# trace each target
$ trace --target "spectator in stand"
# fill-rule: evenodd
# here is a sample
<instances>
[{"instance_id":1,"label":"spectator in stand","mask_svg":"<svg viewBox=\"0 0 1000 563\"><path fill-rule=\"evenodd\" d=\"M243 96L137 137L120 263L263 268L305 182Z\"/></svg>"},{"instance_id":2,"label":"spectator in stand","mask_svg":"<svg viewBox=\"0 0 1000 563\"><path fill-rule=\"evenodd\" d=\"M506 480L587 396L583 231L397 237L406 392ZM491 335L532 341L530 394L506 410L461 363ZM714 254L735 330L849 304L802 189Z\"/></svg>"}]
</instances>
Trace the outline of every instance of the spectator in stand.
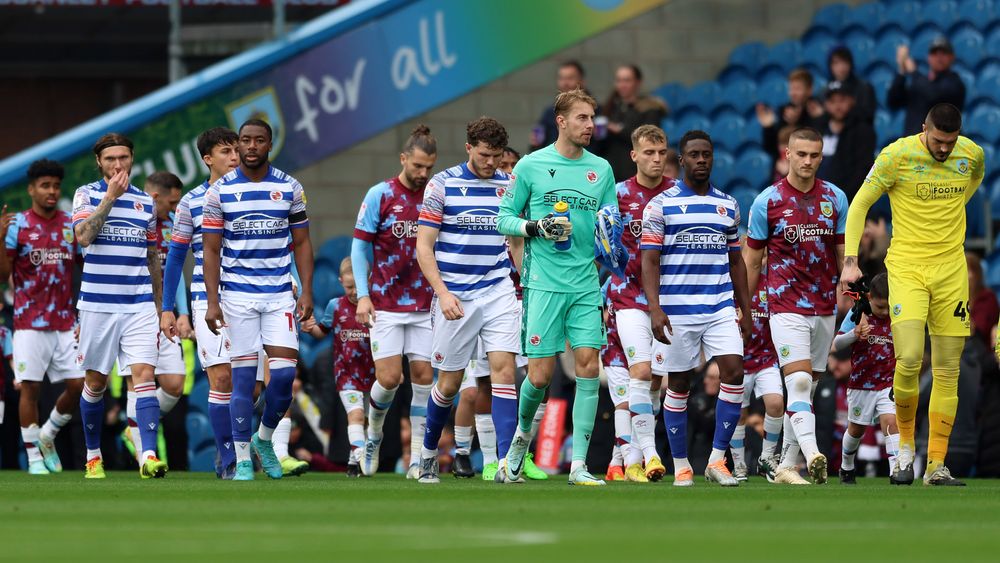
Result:
<instances>
[{"instance_id":1,"label":"spectator in stand","mask_svg":"<svg viewBox=\"0 0 1000 563\"><path fill-rule=\"evenodd\" d=\"M823 126L824 113L823 106L813 95L813 76L809 71L802 69L796 69L789 74L788 85L789 103L785 104L777 114L773 109L762 103L757 104L756 111L758 120L763 129L762 146L775 160L779 159L778 135L783 127L790 125L796 129L802 127L811 127L819 130Z\"/></svg>"},{"instance_id":2,"label":"spectator in stand","mask_svg":"<svg viewBox=\"0 0 1000 563\"><path fill-rule=\"evenodd\" d=\"M980 258L975 254L966 252L966 256L968 269L970 306L968 307L971 311L973 336L980 338L988 350L993 348L992 334L1000 319L1000 306L996 296L991 289L985 286L984 275Z\"/></svg>"},{"instance_id":3,"label":"spectator in stand","mask_svg":"<svg viewBox=\"0 0 1000 563\"><path fill-rule=\"evenodd\" d=\"M630 157L633 146L631 139L632 132L641 125L651 124L658 126L668 112L667 104L660 98L641 93L642 73L636 65L622 65L616 69L614 80L614 90L602 109L602 115L595 119L595 139L601 142L601 153L612 167L616 181L624 181L635 174L635 164ZM606 118L606 132L600 130L600 121Z\"/></svg>"},{"instance_id":4,"label":"spectator in stand","mask_svg":"<svg viewBox=\"0 0 1000 563\"><path fill-rule=\"evenodd\" d=\"M791 133L798 127L790 125L787 125L778 132L777 157L774 164L772 183L777 183L787 176L789 172L789 163L787 157L787 148Z\"/></svg>"},{"instance_id":5,"label":"spectator in stand","mask_svg":"<svg viewBox=\"0 0 1000 563\"><path fill-rule=\"evenodd\" d=\"M679 155L675 149L668 148L664 161L664 177L676 179L680 177L680 166Z\"/></svg>"},{"instance_id":6,"label":"spectator in stand","mask_svg":"<svg viewBox=\"0 0 1000 563\"><path fill-rule=\"evenodd\" d=\"M558 132L556 124L554 107L550 105L542 113L539 120L533 128L531 134L529 152L552 144L558 136ZM559 92L565 92L579 88L586 90L584 68L577 60L568 60L559 65L557 72L557 88Z\"/></svg>"},{"instance_id":7,"label":"spectator in stand","mask_svg":"<svg viewBox=\"0 0 1000 563\"><path fill-rule=\"evenodd\" d=\"M908 46L902 45L897 48L897 60L898 72L888 92L887 103L891 109L905 109L903 137L920 133L926 116L931 107L940 103L949 103L963 110L966 90L960 76L951 69L955 59L954 51L948 39L942 36L932 42L929 49L928 60L929 71L926 75L919 73L916 63L910 55Z\"/></svg>"},{"instance_id":8,"label":"spectator in stand","mask_svg":"<svg viewBox=\"0 0 1000 563\"><path fill-rule=\"evenodd\" d=\"M844 46L838 46L832 50L828 59L828 66L831 82L836 81L841 83L843 89L850 93L855 98L855 107L859 117L869 123L873 123L875 112L877 108L877 101L874 89L871 84L858 77L855 72L853 56L850 50Z\"/></svg>"},{"instance_id":9,"label":"spectator in stand","mask_svg":"<svg viewBox=\"0 0 1000 563\"><path fill-rule=\"evenodd\" d=\"M857 108L854 93L841 82L835 81L829 84L825 95L826 123L820 130L823 136L823 158L818 171L818 176L834 184L842 189L850 201L857 192L873 164L876 145L876 134L872 125L861 116Z\"/></svg>"}]
</instances>

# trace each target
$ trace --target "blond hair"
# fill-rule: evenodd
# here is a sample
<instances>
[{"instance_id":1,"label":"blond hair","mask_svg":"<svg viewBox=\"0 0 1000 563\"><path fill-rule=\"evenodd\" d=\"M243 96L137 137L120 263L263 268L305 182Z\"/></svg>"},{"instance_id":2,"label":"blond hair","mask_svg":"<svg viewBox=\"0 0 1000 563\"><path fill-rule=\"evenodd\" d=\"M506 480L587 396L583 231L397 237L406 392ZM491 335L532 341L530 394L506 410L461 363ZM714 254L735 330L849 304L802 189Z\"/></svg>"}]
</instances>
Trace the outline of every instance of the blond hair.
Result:
<instances>
[{"instance_id":1,"label":"blond hair","mask_svg":"<svg viewBox=\"0 0 1000 563\"><path fill-rule=\"evenodd\" d=\"M574 104L578 102L583 102L588 104L596 111L598 106L596 100L582 89L578 88L560 93L556 96L554 107L554 112L556 116L569 117L568 113Z\"/></svg>"},{"instance_id":2,"label":"blond hair","mask_svg":"<svg viewBox=\"0 0 1000 563\"><path fill-rule=\"evenodd\" d=\"M343 259L340 264L339 269L339 275L343 276L346 274L353 275L352 265L351 258L348 256Z\"/></svg>"},{"instance_id":3,"label":"blond hair","mask_svg":"<svg viewBox=\"0 0 1000 563\"><path fill-rule=\"evenodd\" d=\"M649 124L639 126L631 133L631 141L634 148L638 147L640 141L644 139L655 144L660 143L667 144L667 138L666 134L660 127Z\"/></svg>"}]
</instances>

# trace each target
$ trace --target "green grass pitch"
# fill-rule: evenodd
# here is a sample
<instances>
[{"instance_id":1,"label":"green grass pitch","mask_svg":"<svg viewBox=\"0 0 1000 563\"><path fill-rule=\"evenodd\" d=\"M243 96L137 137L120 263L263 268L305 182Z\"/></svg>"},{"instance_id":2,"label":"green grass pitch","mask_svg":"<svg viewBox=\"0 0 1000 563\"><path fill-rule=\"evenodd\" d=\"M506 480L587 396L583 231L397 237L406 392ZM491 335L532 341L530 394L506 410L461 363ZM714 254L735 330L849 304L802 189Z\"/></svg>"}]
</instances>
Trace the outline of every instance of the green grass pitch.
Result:
<instances>
[{"instance_id":1,"label":"green grass pitch","mask_svg":"<svg viewBox=\"0 0 1000 563\"><path fill-rule=\"evenodd\" d=\"M723 489L698 480L692 489L675 489L667 482L646 485L613 483L603 488L568 487L562 475L545 482L500 486L478 480L458 481L445 474L439 486L420 485L393 475L350 481L342 474L314 474L272 482L261 476L253 483L220 482L209 474L175 473L162 480L140 480L136 473L110 473L104 481L85 481L77 471L42 478L9 471L0 473L0 560L13 562L56 561L407 561L663 561L667 560L870 561L1000 561L1000 480L972 480L967 488L890 487L885 480L861 480L857 487L841 487L834 478L828 485L796 488L768 484L759 477L736 489Z\"/></svg>"}]
</instances>

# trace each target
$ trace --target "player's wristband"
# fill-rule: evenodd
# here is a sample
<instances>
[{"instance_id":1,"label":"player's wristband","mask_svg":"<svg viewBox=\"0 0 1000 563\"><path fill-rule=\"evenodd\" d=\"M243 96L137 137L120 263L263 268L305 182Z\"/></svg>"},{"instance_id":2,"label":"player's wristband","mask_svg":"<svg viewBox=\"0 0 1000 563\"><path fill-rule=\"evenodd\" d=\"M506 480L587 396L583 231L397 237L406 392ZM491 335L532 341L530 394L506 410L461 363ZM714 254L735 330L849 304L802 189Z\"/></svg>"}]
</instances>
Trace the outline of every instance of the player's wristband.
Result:
<instances>
[{"instance_id":1,"label":"player's wristband","mask_svg":"<svg viewBox=\"0 0 1000 563\"><path fill-rule=\"evenodd\" d=\"M523 230L525 235L531 237L536 237L540 236L538 225L537 221L525 221L523 225Z\"/></svg>"}]
</instances>

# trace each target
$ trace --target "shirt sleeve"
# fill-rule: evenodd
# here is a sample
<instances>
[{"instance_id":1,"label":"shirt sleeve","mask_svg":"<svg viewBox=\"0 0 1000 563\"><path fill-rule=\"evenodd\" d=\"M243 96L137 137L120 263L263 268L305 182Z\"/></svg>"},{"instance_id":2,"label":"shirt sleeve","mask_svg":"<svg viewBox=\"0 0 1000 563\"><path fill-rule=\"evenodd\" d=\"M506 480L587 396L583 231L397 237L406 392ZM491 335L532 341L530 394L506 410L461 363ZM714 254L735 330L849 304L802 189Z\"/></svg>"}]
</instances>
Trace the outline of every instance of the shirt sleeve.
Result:
<instances>
[{"instance_id":1,"label":"shirt sleeve","mask_svg":"<svg viewBox=\"0 0 1000 563\"><path fill-rule=\"evenodd\" d=\"M844 319L838 331L838 334L846 334L854 330L856 326L856 323L852 322L851 315L847 315Z\"/></svg>"},{"instance_id":2,"label":"shirt sleeve","mask_svg":"<svg viewBox=\"0 0 1000 563\"><path fill-rule=\"evenodd\" d=\"M520 160L510 175L510 182L504 196L501 200L498 215L498 229L501 234L512 236L527 236L527 220L521 217L531 193L530 186L524 176L525 167L524 160Z\"/></svg>"},{"instance_id":3,"label":"shirt sleeve","mask_svg":"<svg viewBox=\"0 0 1000 563\"><path fill-rule=\"evenodd\" d=\"M973 169L969 185L965 193L965 200L967 204L980 186L985 176L986 166L984 151L980 146L976 145L975 148L977 155L975 168Z\"/></svg>"},{"instance_id":4,"label":"shirt sleeve","mask_svg":"<svg viewBox=\"0 0 1000 563\"><path fill-rule=\"evenodd\" d=\"M379 184L369 189L360 207L354 231L354 238L362 240L367 242L371 242L375 239L375 235L378 231L381 220L380 214L381 202L384 184Z\"/></svg>"},{"instance_id":5,"label":"shirt sleeve","mask_svg":"<svg viewBox=\"0 0 1000 563\"><path fill-rule=\"evenodd\" d=\"M646 206L643 213L642 232L640 247L641 250L657 250L661 249L664 239L664 231L665 223L662 208L663 206L661 196L657 196Z\"/></svg>"},{"instance_id":6,"label":"shirt sleeve","mask_svg":"<svg viewBox=\"0 0 1000 563\"><path fill-rule=\"evenodd\" d=\"M759 250L765 247L770 234L770 230L768 224L768 203L770 195L770 191L766 190L755 198L749 211L747 238L747 245L752 248Z\"/></svg>"},{"instance_id":7,"label":"shirt sleeve","mask_svg":"<svg viewBox=\"0 0 1000 563\"><path fill-rule=\"evenodd\" d=\"M836 240L838 244L842 244L844 241L844 236L846 232L849 209L849 204L846 194L841 189L837 189L836 194L837 198L836 205L837 222L836 227Z\"/></svg>"},{"instance_id":8,"label":"shirt sleeve","mask_svg":"<svg viewBox=\"0 0 1000 563\"><path fill-rule=\"evenodd\" d=\"M72 219L74 227L89 217L94 211L94 207L91 203L90 190L89 186L82 186L76 190L73 201L73 214Z\"/></svg>"},{"instance_id":9,"label":"shirt sleeve","mask_svg":"<svg viewBox=\"0 0 1000 563\"><path fill-rule=\"evenodd\" d=\"M737 201L733 200L734 212L733 223L727 228L727 240L730 252L740 252L740 242L739 227L741 223L741 214L739 205Z\"/></svg>"},{"instance_id":10,"label":"shirt sleeve","mask_svg":"<svg viewBox=\"0 0 1000 563\"><path fill-rule=\"evenodd\" d=\"M896 165L893 153L893 144L882 150L850 205L847 215L844 235L845 253L848 257L857 255L868 211L882 195L890 190L896 182Z\"/></svg>"},{"instance_id":11,"label":"shirt sleeve","mask_svg":"<svg viewBox=\"0 0 1000 563\"><path fill-rule=\"evenodd\" d=\"M293 201L289 213L290 224L289 227L293 229L308 227L308 219L306 213L306 199L303 186L297 181L292 181Z\"/></svg>"},{"instance_id":12,"label":"shirt sleeve","mask_svg":"<svg viewBox=\"0 0 1000 563\"><path fill-rule=\"evenodd\" d=\"M205 200L203 206L202 233L223 234L224 222L221 208L219 188L214 185L208 189L205 195Z\"/></svg>"},{"instance_id":13,"label":"shirt sleeve","mask_svg":"<svg viewBox=\"0 0 1000 563\"><path fill-rule=\"evenodd\" d=\"M7 232L5 239L5 247L8 252L8 254L13 255L18 251L18 237L19 231L24 214L18 213L13 218Z\"/></svg>"},{"instance_id":14,"label":"shirt sleeve","mask_svg":"<svg viewBox=\"0 0 1000 563\"><path fill-rule=\"evenodd\" d=\"M190 211L190 198L186 195L179 203L175 214L175 218L171 233L171 243L186 245L190 244L193 234L193 222Z\"/></svg>"},{"instance_id":15,"label":"shirt sleeve","mask_svg":"<svg viewBox=\"0 0 1000 563\"><path fill-rule=\"evenodd\" d=\"M147 225L147 245L151 247L156 247L158 244L158 222L155 207L155 203L151 203L151 211L150 218Z\"/></svg>"},{"instance_id":16,"label":"shirt sleeve","mask_svg":"<svg viewBox=\"0 0 1000 563\"><path fill-rule=\"evenodd\" d=\"M428 184L424 194L423 204L420 213L418 223L420 225L440 229L443 216L445 193L443 183L439 177L433 177Z\"/></svg>"}]
</instances>

